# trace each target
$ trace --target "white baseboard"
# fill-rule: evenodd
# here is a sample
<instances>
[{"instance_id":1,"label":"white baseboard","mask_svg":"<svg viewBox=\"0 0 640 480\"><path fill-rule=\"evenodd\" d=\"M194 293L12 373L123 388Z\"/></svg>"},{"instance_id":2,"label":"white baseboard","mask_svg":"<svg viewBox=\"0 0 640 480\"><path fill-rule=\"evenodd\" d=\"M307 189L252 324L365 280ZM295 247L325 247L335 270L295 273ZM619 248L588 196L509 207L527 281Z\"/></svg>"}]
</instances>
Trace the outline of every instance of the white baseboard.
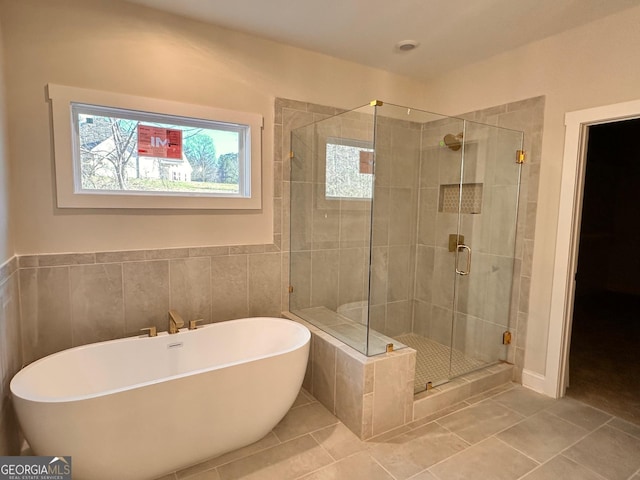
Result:
<instances>
[{"instance_id":1,"label":"white baseboard","mask_svg":"<svg viewBox=\"0 0 640 480\"><path fill-rule=\"evenodd\" d=\"M546 380L545 376L535 372L523 369L522 374L522 383L524 387L531 389L539 393L546 395Z\"/></svg>"}]
</instances>

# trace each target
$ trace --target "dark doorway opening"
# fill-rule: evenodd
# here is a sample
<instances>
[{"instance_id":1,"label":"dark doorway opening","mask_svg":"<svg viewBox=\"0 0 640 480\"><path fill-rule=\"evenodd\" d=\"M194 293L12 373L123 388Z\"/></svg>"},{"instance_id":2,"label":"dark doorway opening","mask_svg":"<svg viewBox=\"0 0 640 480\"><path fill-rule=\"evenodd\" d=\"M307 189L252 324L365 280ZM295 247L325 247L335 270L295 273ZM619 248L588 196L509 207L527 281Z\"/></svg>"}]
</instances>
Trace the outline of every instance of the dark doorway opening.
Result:
<instances>
[{"instance_id":1,"label":"dark doorway opening","mask_svg":"<svg viewBox=\"0 0 640 480\"><path fill-rule=\"evenodd\" d=\"M640 137L640 118L589 127L586 168L570 352L569 385L567 395L640 425L640 149L637 144Z\"/></svg>"}]
</instances>

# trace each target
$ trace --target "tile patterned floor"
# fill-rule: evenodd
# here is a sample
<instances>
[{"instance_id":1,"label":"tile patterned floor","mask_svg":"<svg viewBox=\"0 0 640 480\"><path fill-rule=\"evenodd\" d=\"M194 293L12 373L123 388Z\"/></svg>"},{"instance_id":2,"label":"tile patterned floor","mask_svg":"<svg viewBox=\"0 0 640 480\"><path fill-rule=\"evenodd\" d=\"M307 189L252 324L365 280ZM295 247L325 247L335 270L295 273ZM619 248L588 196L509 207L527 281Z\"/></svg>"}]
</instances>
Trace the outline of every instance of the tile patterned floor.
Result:
<instances>
[{"instance_id":1,"label":"tile patterned floor","mask_svg":"<svg viewBox=\"0 0 640 480\"><path fill-rule=\"evenodd\" d=\"M416 361L415 378L414 383L417 390L424 390L426 383L431 382L436 385L449 378L453 378L483 367L487 363L471 358L460 351L434 341L414 333L397 336L396 339L417 351Z\"/></svg>"},{"instance_id":2,"label":"tile patterned floor","mask_svg":"<svg viewBox=\"0 0 640 480\"><path fill-rule=\"evenodd\" d=\"M625 421L572 399L553 400L516 385L506 385L448 408L444 411L385 434L363 443L307 392L302 391L289 413L271 433L257 443L187 469L166 476L158 480L221 480L244 479L271 480L406 480L452 480L456 479L511 480L640 480L640 426Z\"/></svg>"}]
</instances>

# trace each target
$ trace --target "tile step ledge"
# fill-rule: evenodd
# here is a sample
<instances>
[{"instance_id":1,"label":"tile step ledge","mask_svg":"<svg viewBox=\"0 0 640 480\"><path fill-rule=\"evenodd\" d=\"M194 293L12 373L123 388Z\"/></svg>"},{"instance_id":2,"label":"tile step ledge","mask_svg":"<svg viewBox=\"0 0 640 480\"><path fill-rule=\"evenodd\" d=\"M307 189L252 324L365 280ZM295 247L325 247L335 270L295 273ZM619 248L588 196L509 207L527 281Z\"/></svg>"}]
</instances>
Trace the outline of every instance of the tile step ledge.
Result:
<instances>
[{"instance_id":1,"label":"tile step ledge","mask_svg":"<svg viewBox=\"0 0 640 480\"><path fill-rule=\"evenodd\" d=\"M413 421L418 420L433 414L454 404L462 402L494 388L511 382L514 365L507 363L499 363L465 375L458 377L447 383L426 391L421 392L414 396L413 411Z\"/></svg>"}]
</instances>

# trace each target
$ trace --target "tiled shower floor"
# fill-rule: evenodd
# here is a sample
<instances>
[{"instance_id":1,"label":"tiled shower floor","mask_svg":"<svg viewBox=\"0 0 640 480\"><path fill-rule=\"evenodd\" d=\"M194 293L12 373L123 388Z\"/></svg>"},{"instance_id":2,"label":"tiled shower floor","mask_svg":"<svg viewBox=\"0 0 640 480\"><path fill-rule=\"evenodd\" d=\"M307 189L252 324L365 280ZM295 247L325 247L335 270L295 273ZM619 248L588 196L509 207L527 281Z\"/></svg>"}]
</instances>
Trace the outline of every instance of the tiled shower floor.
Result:
<instances>
[{"instance_id":1,"label":"tiled shower floor","mask_svg":"<svg viewBox=\"0 0 640 480\"><path fill-rule=\"evenodd\" d=\"M417 354L416 358L415 385L416 390L424 390L427 382L433 382L434 386L446 379L461 375L482 367L487 364L483 362L472 358L457 350L453 350L449 347L419 335L412 333L394 337L399 341L408 346L416 350ZM449 364L451 359L451 370Z\"/></svg>"},{"instance_id":2,"label":"tiled shower floor","mask_svg":"<svg viewBox=\"0 0 640 480\"><path fill-rule=\"evenodd\" d=\"M414 333L396 336L392 338L371 329L369 339L369 351L375 354L384 352L387 344L393 343L396 350L408 346L416 350L417 354L416 360L415 387L416 391L424 390L427 382L432 382L434 386L442 383L450 378L456 377L483 367L486 363L470 357L459 351ZM313 307L293 312L331 335L361 351L364 351L364 343L367 333L366 326L324 307Z\"/></svg>"}]
</instances>

